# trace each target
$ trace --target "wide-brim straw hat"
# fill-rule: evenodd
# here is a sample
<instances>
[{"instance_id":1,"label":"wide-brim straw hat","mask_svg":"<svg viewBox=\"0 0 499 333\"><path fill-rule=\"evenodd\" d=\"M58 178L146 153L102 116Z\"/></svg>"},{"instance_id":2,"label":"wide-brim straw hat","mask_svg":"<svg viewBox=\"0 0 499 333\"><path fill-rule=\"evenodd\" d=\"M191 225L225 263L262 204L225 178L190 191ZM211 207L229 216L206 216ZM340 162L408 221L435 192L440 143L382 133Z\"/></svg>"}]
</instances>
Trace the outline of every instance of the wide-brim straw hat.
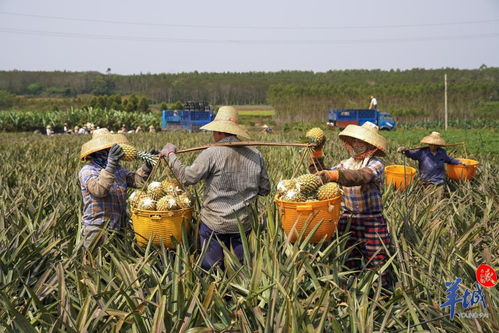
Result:
<instances>
[{"instance_id":1,"label":"wide-brim straw hat","mask_svg":"<svg viewBox=\"0 0 499 333\"><path fill-rule=\"evenodd\" d=\"M382 154L386 154L387 148L387 141L384 137L379 134L379 130L378 126L370 122L366 122L361 126L351 124L346 126L346 127L339 135L340 139L345 139L345 137L349 137L357 139L365 142L379 149Z\"/></svg>"},{"instance_id":2,"label":"wide-brim straw hat","mask_svg":"<svg viewBox=\"0 0 499 333\"><path fill-rule=\"evenodd\" d=\"M80 155L80 159L84 160L91 154L98 151L105 149L111 148L115 144L128 144L129 142L125 136L121 134L111 134L107 128L102 128L95 130L92 134L92 139L82 145Z\"/></svg>"},{"instance_id":3,"label":"wide-brim straw hat","mask_svg":"<svg viewBox=\"0 0 499 333\"><path fill-rule=\"evenodd\" d=\"M445 146L446 144L445 140L441 138L440 133L438 132L433 132L429 135L424 137L419 143L431 145Z\"/></svg>"},{"instance_id":4,"label":"wide-brim straw hat","mask_svg":"<svg viewBox=\"0 0 499 333\"><path fill-rule=\"evenodd\" d=\"M251 138L247 131L240 126L238 120L238 112L234 107L230 106L222 106L218 111L216 116L213 121L205 125L200 128L202 130L214 131L227 133L239 136L246 138Z\"/></svg>"}]
</instances>

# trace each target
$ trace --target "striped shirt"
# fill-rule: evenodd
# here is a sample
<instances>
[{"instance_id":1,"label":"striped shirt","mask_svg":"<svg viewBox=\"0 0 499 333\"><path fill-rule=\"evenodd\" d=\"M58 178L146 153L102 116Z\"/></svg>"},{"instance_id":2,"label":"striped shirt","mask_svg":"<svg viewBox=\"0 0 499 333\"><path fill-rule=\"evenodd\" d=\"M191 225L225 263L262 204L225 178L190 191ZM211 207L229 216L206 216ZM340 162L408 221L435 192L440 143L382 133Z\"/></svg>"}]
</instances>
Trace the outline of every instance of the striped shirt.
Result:
<instances>
[{"instance_id":1,"label":"striped shirt","mask_svg":"<svg viewBox=\"0 0 499 333\"><path fill-rule=\"evenodd\" d=\"M79 172L80 185L83 199L83 211L82 222L84 226L102 226L109 222L108 227L112 229L119 230L127 219L126 206L126 193L128 187L136 187L141 180L145 180L151 171L144 167L135 172L131 172L119 166L116 169L114 175L92 161L89 161ZM99 182L99 186L95 186L96 182Z\"/></svg>"},{"instance_id":2,"label":"striped shirt","mask_svg":"<svg viewBox=\"0 0 499 333\"><path fill-rule=\"evenodd\" d=\"M342 208L345 214L374 214L381 213L383 209L382 198L382 194L384 171L384 163L380 160L376 158L370 158L365 167L371 170L374 177L370 183L358 186L342 186L343 193ZM341 161L337 166L330 169L335 170L349 170L345 165L349 159Z\"/></svg>"},{"instance_id":3,"label":"striped shirt","mask_svg":"<svg viewBox=\"0 0 499 333\"><path fill-rule=\"evenodd\" d=\"M258 195L267 195L270 191L270 183L265 166L263 157L257 149L250 147L220 147L211 147L201 152L191 166L184 166L175 154L170 154L169 164L179 181L186 186L195 184L204 178L206 186L200 214L201 220L212 230L219 233L239 233L238 223L241 223L245 231L250 230L250 207L256 200ZM219 141L220 143L239 141L234 135Z\"/></svg>"}]
</instances>

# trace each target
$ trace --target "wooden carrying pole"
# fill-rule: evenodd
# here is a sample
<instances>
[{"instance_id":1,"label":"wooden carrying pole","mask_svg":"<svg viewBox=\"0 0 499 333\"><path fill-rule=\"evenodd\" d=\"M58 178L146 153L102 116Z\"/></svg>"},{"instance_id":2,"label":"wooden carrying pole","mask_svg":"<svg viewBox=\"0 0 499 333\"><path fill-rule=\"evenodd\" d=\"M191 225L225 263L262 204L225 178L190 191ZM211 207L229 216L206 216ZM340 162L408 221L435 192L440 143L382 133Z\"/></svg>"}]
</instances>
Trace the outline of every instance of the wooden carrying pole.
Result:
<instances>
[{"instance_id":1,"label":"wooden carrying pole","mask_svg":"<svg viewBox=\"0 0 499 333\"><path fill-rule=\"evenodd\" d=\"M243 146L290 146L311 148L315 146L312 144L287 143L268 142L246 141L246 142L243 141L239 142L230 142L218 143L196 147L179 150L177 150L176 154L201 150L206 149L211 147L224 146L230 146L234 147Z\"/></svg>"},{"instance_id":2,"label":"wooden carrying pole","mask_svg":"<svg viewBox=\"0 0 499 333\"><path fill-rule=\"evenodd\" d=\"M405 151L414 150L426 148L429 146L421 146L423 147L419 147L407 148L403 150ZM449 144L445 144L444 147L453 146L463 145L466 143L462 142L458 142L460 143Z\"/></svg>"},{"instance_id":3,"label":"wooden carrying pole","mask_svg":"<svg viewBox=\"0 0 499 333\"><path fill-rule=\"evenodd\" d=\"M444 115L445 124L444 126L446 131L448 128L448 109L447 90L447 74L444 74L444 91L445 89L444 96L444 110L445 114Z\"/></svg>"}]
</instances>

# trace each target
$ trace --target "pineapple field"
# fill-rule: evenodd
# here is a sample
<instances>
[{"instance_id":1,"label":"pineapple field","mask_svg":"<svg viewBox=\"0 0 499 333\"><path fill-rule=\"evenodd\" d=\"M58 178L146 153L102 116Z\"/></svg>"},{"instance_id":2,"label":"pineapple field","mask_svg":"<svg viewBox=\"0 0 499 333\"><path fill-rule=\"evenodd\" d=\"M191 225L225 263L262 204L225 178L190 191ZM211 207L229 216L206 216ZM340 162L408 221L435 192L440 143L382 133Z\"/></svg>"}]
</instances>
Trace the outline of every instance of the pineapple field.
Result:
<instances>
[{"instance_id":1,"label":"pineapple field","mask_svg":"<svg viewBox=\"0 0 499 333\"><path fill-rule=\"evenodd\" d=\"M2 161L0 180L0 332L298 332L499 332L499 293L497 287L481 287L484 301L464 310L461 302L455 306L456 314L451 320L448 307L441 307L448 299L446 283L462 278L457 298L467 291L474 292L477 267L483 263L499 269L499 155L496 129L486 130L450 130L442 134L448 142L467 141L466 147L448 147L449 156L475 159L480 162L475 180L461 183L449 181L441 198L427 197L417 182L402 192L387 186L384 193L384 213L389 223L393 248L387 265L391 265L397 283L391 295L379 289L377 274L369 270L354 273L346 268L345 261L351 249L346 246L347 237L334 235L330 241L311 245L307 240L292 244L286 240L274 201L278 182L307 172L300 149L293 147L261 147L273 188L269 196L259 198L258 207L253 208L253 230L247 237L242 230L245 264L240 264L233 253L227 251L225 269L206 274L200 267L201 250L195 242L197 218L195 212L190 233L173 249L137 245L131 225L121 234L111 234L93 256L87 256L81 245L80 221L83 208L77 174L83 164L78 157L82 144L90 139L90 135L64 135L46 136L23 133L0 133L0 154ZM131 144L144 153L171 141L181 149L212 143L212 136L205 133L163 132L132 134L127 136ZM384 164L406 164L415 167L414 162L395 152L398 146L416 146L423 134L428 135L432 130L399 130L393 133L384 133L391 143ZM337 131L326 131L326 164L332 165L347 157L346 150L339 140ZM253 133L254 140L280 142L298 142L304 133L291 131L286 133L265 135ZM204 184L188 188L197 212ZM196 152L178 155L188 165L198 156ZM139 168L138 161L122 161L122 165L129 169ZM156 182L164 179L165 170L158 170Z\"/></svg>"}]
</instances>

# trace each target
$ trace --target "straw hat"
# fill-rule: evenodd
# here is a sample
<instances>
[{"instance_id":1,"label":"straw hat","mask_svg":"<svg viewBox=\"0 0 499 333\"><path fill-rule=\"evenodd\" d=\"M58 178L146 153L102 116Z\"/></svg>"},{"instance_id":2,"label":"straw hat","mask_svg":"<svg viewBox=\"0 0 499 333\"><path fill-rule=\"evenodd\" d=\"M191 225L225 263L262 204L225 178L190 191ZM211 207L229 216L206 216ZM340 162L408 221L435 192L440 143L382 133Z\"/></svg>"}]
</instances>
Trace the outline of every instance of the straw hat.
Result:
<instances>
[{"instance_id":1,"label":"straw hat","mask_svg":"<svg viewBox=\"0 0 499 333\"><path fill-rule=\"evenodd\" d=\"M384 154L386 154L387 146L387 142L385 138L378 133L379 129L376 125L370 122L366 122L361 126L351 124L346 126L346 127L339 135L340 139L343 139L343 137L349 137L358 139L374 146L380 150Z\"/></svg>"},{"instance_id":2,"label":"straw hat","mask_svg":"<svg viewBox=\"0 0 499 333\"><path fill-rule=\"evenodd\" d=\"M424 137L419 143L431 145L445 146L446 144L445 140L442 139L439 132L433 132L429 135Z\"/></svg>"},{"instance_id":3,"label":"straw hat","mask_svg":"<svg viewBox=\"0 0 499 333\"><path fill-rule=\"evenodd\" d=\"M211 122L201 127L202 130L215 131L227 133L247 138L250 138L250 135L239 125L238 120L238 112L234 107L230 106L222 106L218 111L215 119Z\"/></svg>"},{"instance_id":4,"label":"straw hat","mask_svg":"<svg viewBox=\"0 0 499 333\"><path fill-rule=\"evenodd\" d=\"M94 131L92 135L92 139L82 145L80 156L80 160L85 160L89 155L95 152L112 147L115 144L128 144L128 140L124 135L120 134L111 134L107 128L101 128Z\"/></svg>"}]
</instances>

